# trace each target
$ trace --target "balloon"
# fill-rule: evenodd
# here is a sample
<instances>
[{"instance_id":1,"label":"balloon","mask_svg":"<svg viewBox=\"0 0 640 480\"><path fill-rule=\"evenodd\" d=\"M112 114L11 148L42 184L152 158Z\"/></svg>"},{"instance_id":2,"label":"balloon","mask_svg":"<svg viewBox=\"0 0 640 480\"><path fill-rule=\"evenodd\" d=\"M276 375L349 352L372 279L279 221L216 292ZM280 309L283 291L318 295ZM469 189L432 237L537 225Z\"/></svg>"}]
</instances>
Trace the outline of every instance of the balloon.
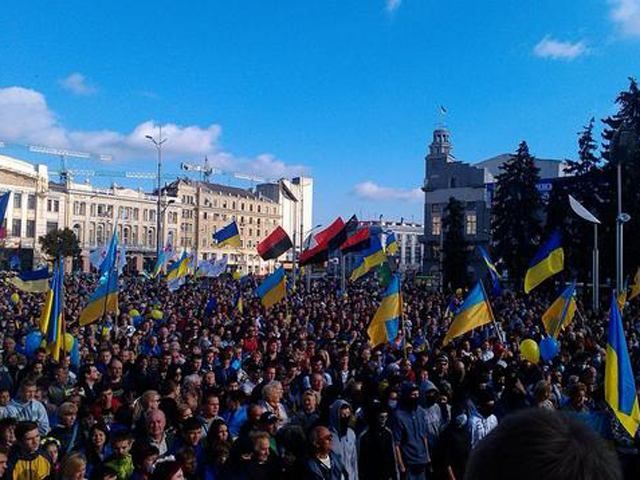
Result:
<instances>
[{"instance_id":1,"label":"balloon","mask_svg":"<svg viewBox=\"0 0 640 480\"><path fill-rule=\"evenodd\" d=\"M37 349L41 346L43 339L42 333L37 330L29 333L25 338L25 352L28 357L32 357Z\"/></svg>"},{"instance_id":2,"label":"balloon","mask_svg":"<svg viewBox=\"0 0 640 480\"><path fill-rule=\"evenodd\" d=\"M66 352L71 352L75 343L75 338L69 333L65 333L65 339L64 348Z\"/></svg>"},{"instance_id":3,"label":"balloon","mask_svg":"<svg viewBox=\"0 0 640 480\"><path fill-rule=\"evenodd\" d=\"M152 319L153 318L159 320L163 318L163 312L159 310L156 309L151 312Z\"/></svg>"},{"instance_id":4,"label":"balloon","mask_svg":"<svg viewBox=\"0 0 640 480\"><path fill-rule=\"evenodd\" d=\"M129 312L129 316L133 318L138 317L140 316L140 312L136 309L131 309Z\"/></svg>"},{"instance_id":5,"label":"balloon","mask_svg":"<svg viewBox=\"0 0 640 480\"><path fill-rule=\"evenodd\" d=\"M534 364L539 362L540 356L540 351L538 345L534 340L530 339L525 339L520 344L520 352L522 357L527 360Z\"/></svg>"},{"instance_id":6,"label":"balloon","mask_svg":"<svg viewBox=\"0 0 640 480\"><path fill-rule=\"evenodd\" d=\"M559 350L559 345L556 339L550 336L544 338L540 343L540 355L543 361L547 362L553 359L557 354Z\"/></svg>"},{"instance_id":7,"label":"balloon","mask_svg":"<svg viewBox=\"0 0 640 480\"><path fill-rule=\"evenodd\" d=\"M13 293L10 298L13 304L18 304L20 301L20 297L18 293Z\"/></svg>"}]
</instances>

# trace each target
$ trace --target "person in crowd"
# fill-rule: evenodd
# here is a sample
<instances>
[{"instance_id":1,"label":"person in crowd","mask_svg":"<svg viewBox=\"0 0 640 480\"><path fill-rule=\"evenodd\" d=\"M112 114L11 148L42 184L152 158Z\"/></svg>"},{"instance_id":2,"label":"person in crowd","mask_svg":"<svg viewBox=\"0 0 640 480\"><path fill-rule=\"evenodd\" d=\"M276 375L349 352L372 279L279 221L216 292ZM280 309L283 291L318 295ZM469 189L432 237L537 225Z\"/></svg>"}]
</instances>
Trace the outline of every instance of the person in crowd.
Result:
<instances>
[{"instance_id":1,"label":"person in crowd","mask_svg":"<svg viewBox=\"0 0 640 480\"><path fill-rule=\"evenodd\" d=\"M65 458L61 468L60 479L63 480L85 480L87 466L87 462L83 455L79 453L73 453Z\"/></svg>"},{"instance_id":2,"label":"person in crowd","mask_svg":"<svg viewBox=\"0 0 640 480\"><path fill-rule=\"evenodd\" d=\"M133 473L134 469L132 457L130 452L132 445L132 439L130 433L126 431L116 433L112 437L112 455L105 461L105 465L113 469L117 474L117 480L128 480Z\"/></svg>"},{"instance_id":3,"label":"person in crowd","mask_svg":"<svg viewBox=\"0 0 640 480\"><path fill-rule=\"evenodd\" d=\"M344 400L338 399L330 405L329 430L333 437L332 446L333 450L340 458L351 479L358 480L357 442L355 432L350 426L352 418L352 408L350 404Z\"/></svg>"},{"instance_id":4,"label":"person in crowd","mask_svg":"<svg viewBox=\"0 0 640 480\"><path fill-rule=\"evenodd\" d=\"M3 446L0 446L0 478L5 478L5 474L7 470L8 465L9 453L9 449Z\"/></svg>"},{"instance_id":5,"label":"person in crowd","mask_svg":"<svg viewBox=\"0 0 640 480\"><path fill-rule=\"evenodd\" d=\"M40 431L37 424L34 422L26 420L18 423L16 427L16 436L17 444L9 458L8 475L14 480L45 480L51 473L51 463L40 450Z\"/></svg>"},{"instance_id":6,"label":"person in crowd","mask_svg":"<svg viewBox=\"0 0 640 480\"><path fill-rule=\"evenodd\" d=\"M381 480L398 480L399 474L397 467L396 456L393 435L387 425L389 420L389 413L387 409L383 408L381 402L377 401L368 408L368 418L367 425L358 437L358 471L360 479L377 478Z\"/></svg>"},{"instance_id":7,"label":"person in crowd","mask_svg":"<svg viewBox=\"0 0 640 480\"><path fill-rule=\"evenodd\" d=\"M48 433L50 429L49 420L46 409L43 403L35 398L37 388L36 383L29 379L25 379L20 386L19 395L9 403L6 413L7 417L15 418L20 421L30 421L35 423L39 431L40 435L44 435Z\"/></svg>"},{"instance_id":8,"label":"person in crowd","mask_svg":"<svg viewBox=\"0 0 640 480\"><path fill-rule=\"evenodd\" d=\"M349 480L349 474L339 456L333 450L333 434L325 426L317 426L312 429L309 437L309 441L311 446L311 455L307 462L306 469L305 480Z\"/></svg>"},{"instance_id":9,"label":"person in crowd","mask_svg":"<svg viewBox=\"0 0 640 480\"><path fill-rule=\"evenodd\" d=\"M419 404L420 391L416 384L407 383L402 386L402 394L400 406L393 413L392 429L399 471L403 479L410 480L426 480L431 461L428 445L428 434L427 413Z\"/></svg>"}]
</instances>

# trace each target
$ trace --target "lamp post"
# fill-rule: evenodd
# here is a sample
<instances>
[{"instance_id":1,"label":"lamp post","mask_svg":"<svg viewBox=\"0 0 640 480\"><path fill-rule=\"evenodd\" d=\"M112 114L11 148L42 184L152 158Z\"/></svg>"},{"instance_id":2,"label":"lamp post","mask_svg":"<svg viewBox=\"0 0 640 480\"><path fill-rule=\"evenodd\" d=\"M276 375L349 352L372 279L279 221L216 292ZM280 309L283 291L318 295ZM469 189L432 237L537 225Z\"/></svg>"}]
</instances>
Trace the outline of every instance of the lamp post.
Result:
<instances>
[{"instance_id":1,"label":"lamp post","mask_svg":"<svg viewBox=\"0 0 640 480\"><path fill-rule=\"evenodd\" d=\"M158 127L159 132L157 140L150 135L146 135L145 138L152 142L155 146L157 150L157 156L158 160L157 167L157 207L156 230L156 258L160 258L161 242L161 222L160 218L161 214L161 176L162 154L162 146L167 140L166 138L162 138L162 127L160 124Z\"/></svg>"},{"instance_id":2,"label":"lamp post","mask_svg":"<svg viewBox=\"0 0 640 480\"><path fill-rule=\"evenodd\" d=\"M618 294L622 292L624 280L624 254L623 250L624 246L624 224L630 220L631 216L622 211L622 163L635 152L637 148L637 141L631 128L624 122L619 128L613 138L613 157L616 162L617 186L617 204L616 227L616 287Z\"/></svg>"}]
</instances>

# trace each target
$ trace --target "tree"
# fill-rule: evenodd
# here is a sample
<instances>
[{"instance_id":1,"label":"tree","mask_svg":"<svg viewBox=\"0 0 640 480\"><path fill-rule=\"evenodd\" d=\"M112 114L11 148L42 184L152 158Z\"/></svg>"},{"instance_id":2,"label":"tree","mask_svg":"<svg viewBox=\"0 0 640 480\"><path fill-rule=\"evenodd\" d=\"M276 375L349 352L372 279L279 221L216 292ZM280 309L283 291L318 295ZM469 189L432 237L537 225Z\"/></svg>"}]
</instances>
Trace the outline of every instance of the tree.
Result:
<instances>
[{"instance_id":1,"label":"tree","mask_svg":"<svg viewBox=\"0 0 640 480\"><path fill-rule=\"evenodd\" d=\"M630 77L628 89L619 93L616 99L618 112L602 120L605 127L603 133L602 157L607 161L603 169L606 183L609 187L602 195L604 201L599 213L603 224L601 250L613 254L615 247L615 222L617 214L617 189L616 168L619 161L622 174L622 210L631 215L631 221L624 226L624 236L627 240L640 238L640 168L640 90L636 80ZM636 269L640 256L640 241L624 241L624 272L628 274ZM602 262L604 275L614 278L615 262Z\"/></svg>"},{"instance_id":2,"label":"tree","mask_svg":"<svg viewBox=\"0 0 640 480\"><path fill-rule=\"evenodd\" d=\"M465 286L467 282L467 274L468 244L464 235L464 204L452 196L444 210L443 226L444 230L443 249L443 275L444 285L452 289Z\"/></svg>"},{"instance_id":3,"label":"tree","mask_svg":"<svg viewBox=\"0 0 640 480\"><path fill-rule=\"evenodd\" d=\"M597 154L597 144L593 136L594 118L591 118L578 135L578 160L566 160L565 172L568 176L556 178L546 208L547 215L545 227L545 236L549 235L552 230L559 229L563 235L563 246L565 253L567 269L571 271L571 277L590 280L591 276L593 239L592 231L593 225L578 217L569 206L568 195L572 195L590 211L596 213L601 208L599 199L606 195L606 188L603 188L604 178L600 165L601 161Z\"/></svg>"},{"instance_id":4,"label":"tree","mask_svg":"<svg viewBox=\"0 0 640 480\"><path fill-rule=\"evenodd\" d=\"M492 208L492 238L494 245L494 249L498 254L509 274L510 279L514 282L521 280L531 259L539 244L542 231L541 220L543 203L536 186L539 181L539 169L535 164L534 157L530 155L527 143L522 140L515 154L509 160L499 167L502 172L496 177L496 185Z\"/></svg>"},{"instance_id":5,"label":"tree","mask_svg":"<svg viewBox=\"0 0 640 480\"><path fill-rule=\"evenodd\" d=\"M68 228L60 229L52 230L43 236L39 237L39 242L44 252L50 259L54 259L60 256L65 257L71 257L76 258L80 255L81 251L78 240L74 232Z\"/></svg>"}]
</instances>

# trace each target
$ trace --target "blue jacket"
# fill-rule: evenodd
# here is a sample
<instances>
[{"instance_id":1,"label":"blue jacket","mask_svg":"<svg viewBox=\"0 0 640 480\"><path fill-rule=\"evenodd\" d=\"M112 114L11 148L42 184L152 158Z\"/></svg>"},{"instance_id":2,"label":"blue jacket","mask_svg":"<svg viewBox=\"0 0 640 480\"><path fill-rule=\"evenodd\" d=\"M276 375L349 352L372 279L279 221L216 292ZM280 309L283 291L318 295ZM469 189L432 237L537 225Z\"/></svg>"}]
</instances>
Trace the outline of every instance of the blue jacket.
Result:
<instances>
[{"instance_id":1,"label":"blue jacket","mask_svg":"<svg viewBox=\"0 0 640 480\"><path fill-rule=\"evenodd\" d=\"M350 406L349 402L339 399L330 406L329 429L333 436L333 443L332 450L339 456L341 461L349 475L349 480L358 480L358 467L357 444L357 439L353 429L347 428L343 435L341 435L339 420L340 409L344 406Z\"/></svg>"}]
</instances>

